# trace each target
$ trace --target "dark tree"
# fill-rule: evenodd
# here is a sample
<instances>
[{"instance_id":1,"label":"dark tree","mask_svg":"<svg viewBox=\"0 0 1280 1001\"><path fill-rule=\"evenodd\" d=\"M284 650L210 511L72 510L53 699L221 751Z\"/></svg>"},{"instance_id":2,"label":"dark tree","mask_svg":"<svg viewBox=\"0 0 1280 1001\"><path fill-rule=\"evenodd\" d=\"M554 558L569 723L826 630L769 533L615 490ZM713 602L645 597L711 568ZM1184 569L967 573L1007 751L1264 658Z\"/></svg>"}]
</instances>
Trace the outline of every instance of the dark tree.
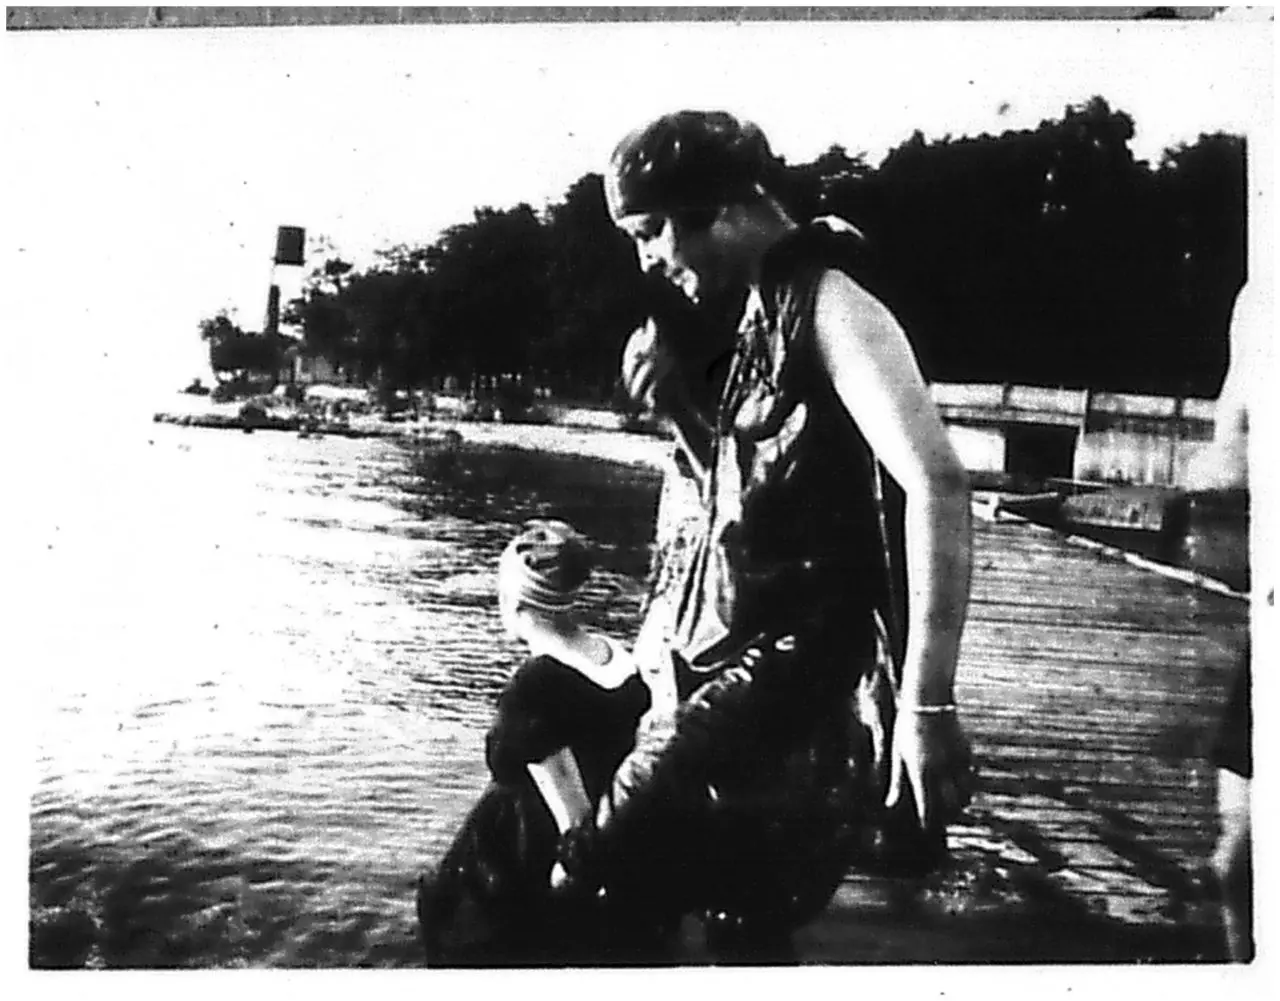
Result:
<instances>
[{"instance_id":1,"label":"dark tree","mask_svg":"<svg viewBox=\"0 0 1280 1001\"><path fill-rule=\"evenodd\" d=\"M1203 137L1191 148L1171 151L1157 169L1134 160L1129 144L1134 134L1133 118L1098 97L1033 130L930 143L918 132L891 153L877 171L846 174L826 187L822 207L845 215L867 232L875 254L870 283L904 321L929 378L944 381L1014 382L1171 394L1215 395L1224 373L1227 311L1242 278L1244 198L1242 145L1229 137Z\"/></svg>"},{"instance_id":2,"label":"dark tree","mask_svg":"<svg viewBox=\"0 0 1280 1001\"><path fill-rule=\"evenodd\" d=\"M448 370L475 388L495 385L504 378L525 378L541 346L550 336L551 314L547 275L546 232L531 207L523 204L511 210L478 209L472 222L450 227L431 255L434 317L445 352L444 363Z\"/></svg>"},{"instance_id":3,"label":"dark tree","mask_svg":"<svg viewBox=\"0 0 1280 1001\"><path fill-rule=\"evenodd\" d=\"M557 392L568 394L584 393L599 399L607 398L617 379L622 348L628 336L645 319L644 284L631 243L614 225L607 212L601 175L591 174L580 179L567 191L564 201L548 209L547 238L549 253L549 288L553 322L553 333L534 362L541 380Z\"/></svg>"},{"instance_id":4,"label":"dark tree","mask_svg":"<svg viewBox=\"0 0 1280 1001\"><path fill-rule=\"evenodd\" d=\"M301 328L303 335L302 350L311 357L324 357L340 371L352 370L357 365L360 354L357 336L344 300L344 294L354 266L336 255L325 259L305 280L302 296L288 303L283 317L285 321Z\"/></svg>"},{"instance_id":5,"label":"dark tree","mask_svg":"<svg viewBox=\"0 0 1280 1001\"><path fill-rule=\"evenodd\" d=\"M244 380L252 375L268 376L273 382L282 366L285 349L292 343L290 339L281 335L272 336L244 331L230 319L225 310L198 323L201 337L209 345L210 368L220 377L229 374L233 379Z\"/></svg>"}]
</instances>

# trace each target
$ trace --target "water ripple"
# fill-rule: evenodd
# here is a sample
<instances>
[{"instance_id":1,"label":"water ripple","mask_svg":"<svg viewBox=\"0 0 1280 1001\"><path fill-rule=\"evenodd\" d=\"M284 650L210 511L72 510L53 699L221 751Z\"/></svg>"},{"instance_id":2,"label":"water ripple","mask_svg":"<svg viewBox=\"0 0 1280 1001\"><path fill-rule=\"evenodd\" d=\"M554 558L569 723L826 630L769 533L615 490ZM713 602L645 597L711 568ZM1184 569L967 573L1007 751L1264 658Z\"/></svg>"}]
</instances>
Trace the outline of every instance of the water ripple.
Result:
<instances>
[{"instance_id":1,"label":"water ripple","mask_svg":"<svg viewBox=\"0 0 1280 1001\"><path fill-rule=\"evenodd\" d=\"M47 547L33 564L32 584L78 612L77 629L52 631L45 644L56 670L42 672L33 703L35 781L30 806L31 963L51 967L415 966L411 880L422 865L438 855L484 783L483 738L498 692L521 651L501 630L492 589L498 554L524 517L552 514L574 521L600 541L609 561L585 594L586 620L627 641L641 593L657 485L651 473L574 457L538 457L496 448L473 456L467 483L426 481L407 472L411 452L377 440L304 440L284 434L237 435L156 426L143 445L126 442L112 453L117 482L145 486L145 495L104 490L93 506L50 501Z\"/></svg>"}]
</instances>

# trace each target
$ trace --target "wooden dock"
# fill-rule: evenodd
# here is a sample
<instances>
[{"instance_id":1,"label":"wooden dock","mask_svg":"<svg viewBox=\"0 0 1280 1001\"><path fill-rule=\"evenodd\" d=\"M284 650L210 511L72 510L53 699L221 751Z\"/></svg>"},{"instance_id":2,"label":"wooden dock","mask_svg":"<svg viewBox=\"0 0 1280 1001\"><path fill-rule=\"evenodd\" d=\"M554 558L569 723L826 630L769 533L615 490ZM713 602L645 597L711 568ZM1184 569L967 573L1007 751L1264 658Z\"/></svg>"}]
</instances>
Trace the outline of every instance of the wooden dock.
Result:
<instances>
[{"instance_id":1,"label":"wooden dock","mask_svg":"<svg viewBox=\"0 0 1280 1001\"><path fill-rule=\"evenodd\" d=\"M1021 521L976 523L972 601L959 666L957 695L980 769L979 791L963 823L951 829L953 866L924 885L898 886L851 874L829 912L797 942L803 962L1015 962L1208 961L1222 959L1217 914L1204 870L1216 832L1214 771L1207 758L1239 643L1247 633L1247 605L1242 599L1204 589Z\"/></svg>"}]
</instances>

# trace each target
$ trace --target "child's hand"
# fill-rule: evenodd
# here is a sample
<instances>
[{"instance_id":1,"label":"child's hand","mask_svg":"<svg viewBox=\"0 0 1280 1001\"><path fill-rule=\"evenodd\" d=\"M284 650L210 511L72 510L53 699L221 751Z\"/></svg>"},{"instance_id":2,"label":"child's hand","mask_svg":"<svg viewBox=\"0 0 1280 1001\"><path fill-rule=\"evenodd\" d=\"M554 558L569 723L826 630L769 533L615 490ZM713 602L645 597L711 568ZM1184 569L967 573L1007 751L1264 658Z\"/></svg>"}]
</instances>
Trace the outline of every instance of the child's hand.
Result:
<instances>
[{"instance_id":1,"label":"child's hand","mask_svg":"<svg viewBox=\"0 0 1280 1001\"><path fill-rule=\"evenodd\" d=\"M595 852L595 829L593 820L589 818L586 822L568 829L561 835L550 877L550 887L560 893L574 896L589 895L600 887L599 874L592 863Z\"/></svg>"}]
</instances>

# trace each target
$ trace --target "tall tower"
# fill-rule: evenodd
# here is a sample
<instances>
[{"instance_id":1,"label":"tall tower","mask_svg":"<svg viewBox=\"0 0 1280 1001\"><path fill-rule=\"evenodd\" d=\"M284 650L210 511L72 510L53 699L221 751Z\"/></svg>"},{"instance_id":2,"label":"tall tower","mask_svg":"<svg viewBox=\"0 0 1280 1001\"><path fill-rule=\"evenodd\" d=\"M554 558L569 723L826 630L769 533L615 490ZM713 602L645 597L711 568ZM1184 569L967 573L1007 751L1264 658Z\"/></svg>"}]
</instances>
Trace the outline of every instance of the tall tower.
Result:
<instances>
[{"instance_id":1,"label":"tall tower","mask_svg":"<svg viewBox=\"0 0 1280 1001\"><path fill-rule=\"evenodd\" d=\"M277 279L276 269L281 266L302 267L304 263L305 230L301 227L293 226L279 226L277 233L276 251L273 258L266 315L263 331L265 337L271 338L274 343L279 333L280 289ZM288 358L288 369L287 382L292 386L297 380L297 359Z\"/></svg>"},{"instance_id":2,"label":"tall tower","mask_svg":"<svg viewBox=\"0 0 1280 1001\"><path fill-rule=\"evenodd\" d=\"M263 330L265 335L274 337L279 331L279 310L280 290L276 278L276 268L282 265L300 267L304 265L305 228L296 226L279 226L277 234L276 250L273 259L271 279L268 296L267 311Z\"/></svg>"}]
</instances>

